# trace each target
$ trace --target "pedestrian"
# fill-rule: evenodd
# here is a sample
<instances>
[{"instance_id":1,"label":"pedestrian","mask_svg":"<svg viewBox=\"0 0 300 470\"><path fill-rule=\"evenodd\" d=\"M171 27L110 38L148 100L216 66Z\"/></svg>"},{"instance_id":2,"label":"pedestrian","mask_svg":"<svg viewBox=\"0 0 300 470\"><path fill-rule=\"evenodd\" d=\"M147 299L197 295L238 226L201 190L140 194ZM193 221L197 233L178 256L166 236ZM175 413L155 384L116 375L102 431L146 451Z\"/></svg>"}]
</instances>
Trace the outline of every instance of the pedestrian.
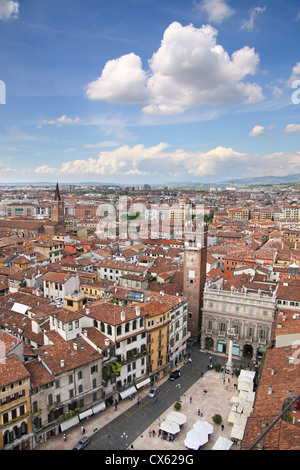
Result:
<instances>
[{"instance_id":1,"label":"pedestrian","mask_svg":"<svg viewBox=\"0 0 300 470\"><path fill-rule=\"evenodd\" d=\"M192 396L190 396L190 403L192 403Z\"/></svg>"},{"instance_id":2,"label":"pedestrian","mask_svg":"<svg viewBox=\"0 0 300 470\"><path fill-rule=\"evenodd\" d=\"M198 416L200 416L201 412L200 408L199 410L198 408Z\"/></svg>"},{"instance_id":3,"label":"pedestrian","mask_svg":"<svg viewBox=\"0 0 300 470\"><path fill-rule=\"evenodd\" d=\"M82 435L86 434L85 433L85 429L83 425L82 424L81 429Z\"/></svg>"},{"instance_id":4,"label":"pedestrian","mask_svg":"<svg viewBox=\"0 0 300 470\"><path fill-rule=\"evenodd\" d=\"M224 425L222 423L221 425L221 429L223 432L224 429Z\"/></svg>"},{"instance_id":5,"label":"pedestrian","mask_svg":"<svg viewBox=\"0 0 300 470\"><path fill-rule=\"evenodd\" d=\"M67 436L65 432L63 436L64 440L65 442L67 440Z\"/></svg>"},{"instance_id":6,"label":"pedestrian","mask_svg":"<svg viewBox=\"0 0 300 470\"><path fill-rule=\"evenodd\" d=\"M200 410L200 416L203 417L203 410Z\"/></svg>"},{"instance_id":7,"label":"pedestrian","mask_svg":"<svg viewBox=\"0 0 300 470\"><path fill-rule=\"evenodd\" d=\"M152 430L150 428L149 432L149 436L150 438L152 434Z\"/></svg>"},{"instance_id":8,"label":"pedestrian","mask_svg":"<svg viewBox=\"0 0 300 470\"><path fill-rule=\"evenodd\" d=\"M154 429L152 432L153 437L155 437L155 433L156 434Z\"/></svg>"},{"instance_id":9,"label":"pedestrian","mask_svg":"<svg viewBox=\"0 0 300 470\"><path fill-rule=\"evenodd\" d=\"M192 358L191 357L188 359L189 363L192 363Z\"/></svg>"}]
</instances>

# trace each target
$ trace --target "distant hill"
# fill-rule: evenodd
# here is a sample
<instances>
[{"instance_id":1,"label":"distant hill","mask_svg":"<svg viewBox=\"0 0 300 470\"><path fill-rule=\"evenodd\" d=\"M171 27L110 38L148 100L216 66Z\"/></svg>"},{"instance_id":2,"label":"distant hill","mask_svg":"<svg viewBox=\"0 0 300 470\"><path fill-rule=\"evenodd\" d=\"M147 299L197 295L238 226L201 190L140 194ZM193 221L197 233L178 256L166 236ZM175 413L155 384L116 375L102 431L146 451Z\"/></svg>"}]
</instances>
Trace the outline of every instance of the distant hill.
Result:
<instances>
[{"instance_id":1,"label":"distant hill","mask_svg":"<svg viewBox=\"0 0 300 470\"><path fill-rule=\"evenodd\" d=\"M270 185L277 184L284 184L300 182L300 174L293 174L295 175L277 176L273 176L255 177L238 179L228 180L222 181L215 184L227 185L242 186L240 185L272 184Z\"/></svg>"}]
</instances>

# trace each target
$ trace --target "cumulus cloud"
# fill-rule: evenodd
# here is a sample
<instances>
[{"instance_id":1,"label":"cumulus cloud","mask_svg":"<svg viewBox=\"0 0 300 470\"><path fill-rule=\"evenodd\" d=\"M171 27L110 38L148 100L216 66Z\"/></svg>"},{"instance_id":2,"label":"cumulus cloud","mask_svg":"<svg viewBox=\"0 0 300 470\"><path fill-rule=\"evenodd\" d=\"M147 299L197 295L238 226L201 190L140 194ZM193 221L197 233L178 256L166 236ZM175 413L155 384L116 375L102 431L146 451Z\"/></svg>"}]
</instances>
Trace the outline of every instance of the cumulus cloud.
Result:
<instances>
[{"instance_id":1,"label":"cumulus cloud","mask_svg":"<svg viewBox=\"0 0 300 470\"><path fill-rule=\"evenodd\" d=\"M285 129L285 132L288 133L300 132L300 124L288 124Z\"/></svg>"},{"instance_id":2,"label":"cumulus cloud","mask_svg":"<svg viewBox=\"0 0 300 470\"><path fill-rule=\"evenodd\" d=\"M143 71L141 59L133 53L108 62L105 66L100 77L88 85L86 95L90 99L102 99L110 102L123 103L145 103L143 111L149 114L169 115L182 113L191 107L209 104L218 105L230 102L254 103L263 99L262 89L258 84L245 82L246 77L255 75L259 62L259 56L254 49L246 46L236 51L230 56L221 45L217 44L217 30L208 24L197 29L193 25L183 26L177 22L173 22L165 31L158 51L154 53L149 62L150 69L147 73Z\"/></svg>"},{"instance_id":3,"label":"cumulus cloud","mask_svg":"<svg viewBox=\"0 0 300 470\"><path fill-rule=\"evenodd\" d=\"M130 102L144 102L147 98L147 91L145 87L147 76L147 74L143 71L141 59L132 52L117 59L108 61L103 70L101 76L87 86L86 96L89 98L94 100L101 99L111 102L121 103Z\"/></svg>"},{"instance_id":4,"label":"cumulus cloud","mask_svg":"<svg viewBox=\"0 0 300 470\"><path fill-rule=\"evenodd\" d=\"M300 62L299 62L293 67L292 72L292 73L287 81L287 85L288 87L292 86L295 81L300 79Z\"/></svg>"},{"instance_id":5,"label":"cumulus cloud","mask_svg":"<svg viewBox=\"0 0 300 470\"><path fill-rule=\"evenodd\" d=\"M256 127L255 125L251 131L250 130L249 136L252 137L256 137L260 136L267 137L271 136L271 134L267 133L264 132L264 126L256 125ZM275 127L272 125L268 127L268 129L272 129Z\"/></svg>"},{"instance_id":6,"label":"cumulus cloud","mask_svg":"<svg viewBox=\"0 0 300 470\"><path fill-rule=\"evenodd\" d=\"M231 16L235 12L227 4L224 0L201 0L203 1L196 5L196 8L206 13L210 22L220 23Z\"/></svg>"},{"instance_id":7,"label":"cumulus cloud","mask_svg":"<svg viewBox=\"0 0 300 470\"><path fill-rule=\"evenodd\" d=\"M5 20L14 19L18 18L19 10L19 4L17 1L11 0L0 0L0 20Z\"/></svg>"},{"instance_id":8,"label":"cumulus cloud","mask_svg":"<svg viewBox=\"0 0 300 470\"><path fill-rule=\"evenodd\" d=\"M244 21L242 24L240 29L243 30L253 31L255 26L254 24L256 19L258 15L263 13L266 10L267 6L261 7L258 6L258 7L253 8L250 12L250 14L249 19Z\"/></svg>"},{"instance_id":9,"label":"cumulus cloud","mask_svg":"<svg viewBox=\"0 0 300 470\"><path fill-rule=\"evenodd\" d=\"M58 169L45 165L36 168L34 173L65 176L99 175L110 178L113 176L123 181L126 176L146 177L149 181L154 178L167 181L171 179L182 181L186 178L187 182L196 178L200 181L209 175L217 179L221 175L240 178L246 176L280 175L300 172L300 164L299 153L288 153L280 152L269 154L248 154L229 147L218 146L207 151L200 151L190 152L183 149L170 150L169 146L165 143L161 143L155 146L149 147L142 145L129 146L124 145L112 150L103 150L94 157L65 161Z\"/></svg>"}]
</instances>

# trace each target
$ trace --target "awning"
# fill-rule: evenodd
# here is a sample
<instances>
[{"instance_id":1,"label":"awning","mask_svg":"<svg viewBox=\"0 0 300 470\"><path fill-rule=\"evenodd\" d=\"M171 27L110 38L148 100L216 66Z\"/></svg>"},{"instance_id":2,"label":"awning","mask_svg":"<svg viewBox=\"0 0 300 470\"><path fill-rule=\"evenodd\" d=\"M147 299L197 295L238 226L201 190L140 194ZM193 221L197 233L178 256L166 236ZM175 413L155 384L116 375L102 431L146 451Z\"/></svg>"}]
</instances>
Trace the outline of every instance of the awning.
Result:
<instances>
[{"instance_id":1,"label":"awning","mask_svg":"<svg viewBox=\"0 0 300 470\"><path fill-rule=\"evenodd\" d=\"M230 437L234 439L240 440L241 441L243 440L244 432L245 428L242 426L235 424L234 424L231 431Z\"/></svg>"},{"instance_id":2,"label":"awning","mask_svg":"<svg viewBox=\"0 0 300 470\"><path fill-rule=\"evenodd\" d=\"M79 422L79 418L78 416L74 416L74 417L69 419L65 421L60 424L61 431L63 432L71 427L72 427L78 424Z\"/></svg>"},{"instance_id":3,"label":"awning","mask_svg":"<svg viewBox=\"0 0 300 470\"><path fill-rule=\"evenodd\" d=\"M185 446L189 449L198 450L199 448L200 447L208 442L208 437L207 433L202 433L202 434L195 429L192 429L192 430L188 432L184 441Z\"/></svg>"},{"instance_id":4,"label":"awning","mask_svg":"<svg viewBox=\"0 0 300 470\"><path fill-rule=\"evenodd\" d=\"M228 439L221 436L220 436L214 445L212 449L213 450L229 450L231 447L233 443L233 442Z\"/></svg>"},{"instance_id":5,"label":"awning","mask_svg":"<svg viewBox=\"0 0 300 470\"><path fill-rule=\"evenodd\" d=\"M93 412L92 408L89 409L79 414L79 418L80 420L84 419L89 416L93 414Z\"/></svg>"},{"instance_id":6,"label":"awning","mask_svg":"<svg viewBox=\"0 0 300 470\"><path fill-rule=\"evenodd\" d=\"M173 421L181 426L182 425L186 422L186 416L179 412L173 411L168 414L166 419L170 421Z\"/></svg>"},{"instance_id":7,"label":"awning","mask_svg":"<svg viewBox=\"0 0 300 470\"><path fill-rule=\"evenodd\" d=\"M163 431L164 431L173 435L179 433L180 431L180 425L175 422L166 420L160 425L160 429Z\"/></svg>"},{"instance_id":8,"label":"awning","mask_svg":"<svg viewBox=\"0 0 300 470\"><path fill-rule=\"evenodd\" d=\"M124 399L136 393L137 391L136 387L134 386L132 386L127 389L121 392L119 392L122 399Z\"/></svg>"},{"instance_id":9,"label":"awning","mask_svg":"<svg viewBox=\"0 0 300 470\"><path fill-rule=\"evenodd\" d=\"M105 402L102 402L92 408L93 413L95 414L99 412L104 410L106 407L106 406Z\"/></svg>"},{"instance_id":10,"label":"awning","mask_svg":"<svg viewBox=\"0 0 300 470\"><path fill-rule=\"evenodd\" d=\"M194 423L193 428L194 429L198 430L202 430L206 432L208 434L212 434L214 430L212 425L206 421L198 421Z\"/></svg>"},{"instance_id":11,"label":"awning","mask_svg":"<svg viewBox=\"0 0 300 470\"><path fill-rule=\"evenodd\" d=\"M146 385L151 382L150 378L148 378L143 381L137 384L136 383L136 388L139 389L145 385Z\"/></svg>"}]
</instances>

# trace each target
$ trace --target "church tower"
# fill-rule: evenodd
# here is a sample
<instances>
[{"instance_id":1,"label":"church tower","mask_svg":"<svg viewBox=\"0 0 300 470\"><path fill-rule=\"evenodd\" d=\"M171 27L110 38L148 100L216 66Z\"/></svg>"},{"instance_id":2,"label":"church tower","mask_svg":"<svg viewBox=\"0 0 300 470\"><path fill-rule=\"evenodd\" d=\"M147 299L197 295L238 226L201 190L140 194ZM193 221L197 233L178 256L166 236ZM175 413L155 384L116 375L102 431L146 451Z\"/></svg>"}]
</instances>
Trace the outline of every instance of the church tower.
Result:
<instances>
[{"instance_id":1,"label":"church tower","mask_svg":"<svg viewBox=\"0 0 300 470\"><path fill-rule=\"evenodd\" d=\"M204 222L200 227L198 227L196 232L185 232L185 239L184 262L183 291L185 296L189 298L188 309L188 331L190 331L192 336L196 338L199 337L201 330L201 325L203 301L203 295L206 278L207 245L207 238L208 226Z\"/></svg>"},{"instance_id":2,"label":"church tower","mask_svg":"<svg viewBox=\"0 0 300 470\"><path fill-rule=\"evenodd\" d=\"M51 203L51 221L57 224L61 224L64 225L64 203L61 198L59 187L57 182L54 198L52 202Z\"/></svg>"}]
</instances>

